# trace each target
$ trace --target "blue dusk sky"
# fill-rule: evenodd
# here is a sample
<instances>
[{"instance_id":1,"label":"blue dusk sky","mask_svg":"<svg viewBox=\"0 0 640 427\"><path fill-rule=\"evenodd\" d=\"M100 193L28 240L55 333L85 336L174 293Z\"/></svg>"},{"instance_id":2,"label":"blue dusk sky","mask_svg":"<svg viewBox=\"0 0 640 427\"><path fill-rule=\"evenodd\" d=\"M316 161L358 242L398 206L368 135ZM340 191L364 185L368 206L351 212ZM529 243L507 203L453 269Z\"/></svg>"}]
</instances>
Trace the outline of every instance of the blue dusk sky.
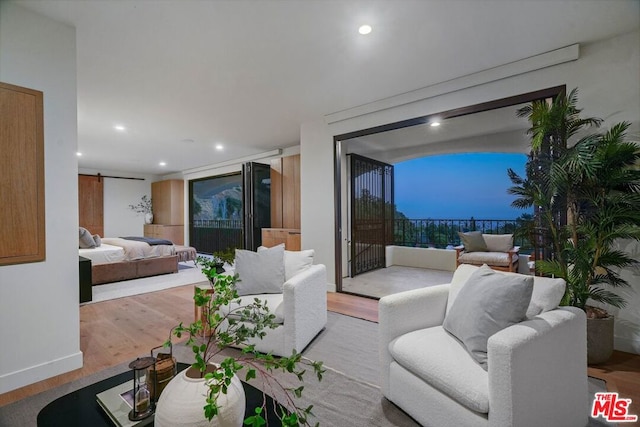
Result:
<instances>
[{"instance_id":1,"label":"blue dusk sky","mask_svg":"<svg viewBox=\"0 0 640 427\"><path fill-rule=\"evenodd\" d=\"M397 209L411 219L431 218L436 219L467 219L472 216L476 219L514 219L525 213L530 213L530 210L515 209L510 206L515 196L507 195L507 189L512 186L507 174L507 169L511 168L523 177L527 156L523 154L485 153L465 153L433 156L405 161L394 165L395 173L395 202Z\"/></svg>"}]
</instances>

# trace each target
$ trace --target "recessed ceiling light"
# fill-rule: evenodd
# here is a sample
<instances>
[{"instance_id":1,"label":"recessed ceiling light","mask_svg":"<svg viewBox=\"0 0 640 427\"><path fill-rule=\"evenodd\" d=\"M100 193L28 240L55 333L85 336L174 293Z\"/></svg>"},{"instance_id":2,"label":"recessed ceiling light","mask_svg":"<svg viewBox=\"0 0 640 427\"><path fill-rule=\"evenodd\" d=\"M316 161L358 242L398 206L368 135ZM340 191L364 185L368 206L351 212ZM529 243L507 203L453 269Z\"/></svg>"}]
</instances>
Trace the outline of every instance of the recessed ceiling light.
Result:
<instances>
[{"instance_id":1,"label":"recessed ceiling light","mask_svg":"<svg viewBox=\"0 0 640 427\"><path fill-rule=\"evenodd\" d=\"M159 165L162 166L166 166L166 162L160 162Z\"/></svg>"},{"instance_id":2,"label":"recessed ceiling light","mask_svg":"<svg viewBox=\"0 0 640 427\"><path fill-rule=\"evenodd\" d=\"M366 35L372 32L372 28L370 25L366 25L366 24L359 27L358 32L362 35Z\"/></svg>"},{"instance_id":3,"label":"recessed ceiling light","mask_svg":"<svg viewBox=\"0 0 640 427\"><path fill-rule=\"evenodd\" d=\"M126 130L126 128L122 125L115 125L114 128L115 129L118 131L122 131L121 132Z\"/></svg>"},{"instance_id":4,"label":"recessed ceiling light","mask_svg":"<svg viewBox=\"0 0 640 427\"><path fill-rule=\"evenodd\" d=\"M216 144L215 147L215 149L219 151L223 150L223 148L224 148L222 144Z\"/></svg>"},{"instance_id":5,"label":"recessed ceiling light","mask_svg":"<svg viewBox=\"0 0 640 427\"><path fill-rule=\"evenodd\" d=\"M440 122L436 121L434 121L430 123L431 128L432 127L436 127L440 126Z\"/></svg>"},{"instance_id":6,"label":"recessed ceiling light","mask_svg":"<svg viewBox=\"0 0 640 427\"><path fill-rule=\"evenodd\" d=\"M82 153L81 152L77 152L76 154L78 157L82 156Z\"/></svg>"}]
</instances>

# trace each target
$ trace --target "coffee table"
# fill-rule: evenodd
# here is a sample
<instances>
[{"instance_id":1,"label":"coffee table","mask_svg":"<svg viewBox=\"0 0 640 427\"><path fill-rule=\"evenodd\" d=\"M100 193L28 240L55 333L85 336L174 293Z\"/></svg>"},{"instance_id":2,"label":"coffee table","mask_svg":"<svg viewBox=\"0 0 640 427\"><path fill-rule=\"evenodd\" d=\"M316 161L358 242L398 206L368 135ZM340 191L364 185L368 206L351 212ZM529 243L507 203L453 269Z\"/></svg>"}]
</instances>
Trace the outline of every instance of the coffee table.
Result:
<instances>
[{"instance_id":1,"label":"coffee table","mask_svg":"<svg viewBox=\"0 0 640 427\"><path fill-rule=\"evenodd\" d=\"M130 370L85 387L61 397L51 402L37 414L37 427L103 427L113 427L114 424L97 402L96 395L101 392L109 389L132 379L132 372ZM274 410L273 399L247 383L242 382L246 397L245 417L253 414L255 407L261 405L266 396L266 417L269 426L282 426ZM182 371L191 365L178 363L178 371Z\"/></svg>"}]
</instances>

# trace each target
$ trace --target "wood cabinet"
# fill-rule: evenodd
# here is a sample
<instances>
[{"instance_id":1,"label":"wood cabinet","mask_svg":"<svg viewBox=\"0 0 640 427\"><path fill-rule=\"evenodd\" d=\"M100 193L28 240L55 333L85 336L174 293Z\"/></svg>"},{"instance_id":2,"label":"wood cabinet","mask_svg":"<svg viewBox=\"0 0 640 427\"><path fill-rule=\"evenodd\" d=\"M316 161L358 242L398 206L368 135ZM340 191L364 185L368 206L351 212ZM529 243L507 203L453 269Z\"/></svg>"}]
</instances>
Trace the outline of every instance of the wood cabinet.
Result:
<instances>
[{"instance_id":1,"label":"wood cabinet","mask_svg":"<svg viewBox=\"0 0 640 427\"><path fill-rule=\"evenodd\" d=\"M172 241L176 245L184 245L184 225L173 225L151 224L144 224L144 236L154 238L164 239Z\"/></svg>"},{"instance_id":2,"label":"wood cabinet","mask_svg":"<svg viewBox=\"0 0 640 427\"><path fill-rule=\"evenodd\" d=\"M271 247L284 243L285 245L285 249L291 251L297 251L301 250L301 236L300 229L269 228L262 228L262 246Z\"/></svg>"},{"instance_id":3,"label":"wood cabinet","mask_svg":"<svg viewBox=\"0 0 640 427\"><path fill-rule=\"evenodd\" d=\"M152 198L153 204L154 224L144 224L144 236L169 240L178 245L184 245L184 180L165 180L152 183Z\"/></svg>"},{"instance_id":4,"label":"wood cabinet","mask_svg":"<svg viewBox=\"0 0 640 427\"><path fill-rule=\"evenodd\" d=\"M0 154L0 235L0 265L45 261L45 202L43 104L43 92L8 84L0 83Z\"/></svg>"},{"instance_id":5,"label":"wood cabinet","mask_svg":"<svg viewBox=\"0 0 640 427\"><path fill-rule=\"evenodd\" d=\"M184 180L165 180L152 183L152 197L153 205L154 223L164 225L184 225Z\"/></svg>"}]
</instances>

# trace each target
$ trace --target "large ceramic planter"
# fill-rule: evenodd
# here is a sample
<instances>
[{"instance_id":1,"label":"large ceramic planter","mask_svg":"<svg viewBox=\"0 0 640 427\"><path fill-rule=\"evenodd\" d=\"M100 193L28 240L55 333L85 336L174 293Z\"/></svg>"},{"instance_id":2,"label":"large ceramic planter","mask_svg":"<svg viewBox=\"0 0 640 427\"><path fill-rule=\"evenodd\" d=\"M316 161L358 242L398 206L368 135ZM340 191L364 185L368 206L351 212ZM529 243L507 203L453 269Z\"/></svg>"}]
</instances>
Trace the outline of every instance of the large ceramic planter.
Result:
<instances>
[{"instance_id":1,"label":"large ceramic planter","mask_svg":"<svg viewBox=\"0 0 640 427\"><path fill-rule=\"evenodd\" d=\"M218 401L219 413L209 422L204 416L204 409L208 388L203 378L191 378L186 371L197 372L193 367L181 372L170 381L160 396L155 413L154 426L159 427L238 427L243 425L245 406L245 394L240 380L235 376L227 390L227 394L221 394Z\"/></svg>"},{"instance_id":2,"label":"large ceramic planter","mask_svg":"<svg viewBox=\"0 0 640 427\"><path fill-rule=\"evenodd\" d=\"M614 315L609 317L600 319L596 318L587 318L587 348L588 364L598 364L606 362L611 356L613 352L614 342Z\"/></svg>"}]
</instances>

